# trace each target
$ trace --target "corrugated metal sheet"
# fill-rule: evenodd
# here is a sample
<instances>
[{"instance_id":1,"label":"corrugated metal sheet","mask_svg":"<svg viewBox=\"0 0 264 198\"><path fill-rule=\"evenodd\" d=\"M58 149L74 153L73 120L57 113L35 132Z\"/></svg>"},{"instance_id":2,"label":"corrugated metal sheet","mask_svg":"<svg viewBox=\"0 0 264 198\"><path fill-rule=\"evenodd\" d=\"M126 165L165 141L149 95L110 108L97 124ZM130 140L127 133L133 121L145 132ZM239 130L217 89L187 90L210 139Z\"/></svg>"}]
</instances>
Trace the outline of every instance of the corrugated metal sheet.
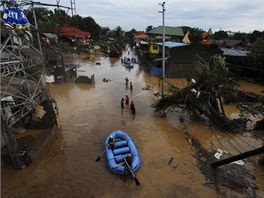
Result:
<instances>
[{"instance_id":1,"label":"corrugated metal sheet","mask_svg":"<svg viewBox=\"0 0 264 198\"><path fill-rule=\"evenodd\" d=\"M165 26L165 35L176 36L184 36L184 32L183 32L182 28L178 27ZM163 31L163 26L159 26L159 27L153 29L147 32L149 34L153 34L162 35Z\"/></svg>"},{"instance_id":2,"label":"corrugated metal sheet","mask_svg":"<svg viewBox=\"0 0 264 198\"><path fill-rule=\"evenodd\" d=\"M59 37L55 34L49 33L43 33L43 35L51 39L57 39Z\"/></svg>"},{"instance_id":3,"label":"corrugated metal sheet","mask_svg":"<svg viewBox=\"0 0 264 198\"><path fill-rule=\"evenodd\" d=\"M225 48L221 48L222 52L223 50L223 55L226 56L238 56L242 57L249 56L247 55L251 52L247 51L239 50L235 49Z\"/></svg>"},{"instance_id":4,"label":"corrugated metal sheet","mask_svg":"<svg viewBox=\"0 0 264 198\"><path fill-rule=\"evenodd\" d=\"M145 32L141 31L137 33L136 37L140 39L143 39L148 37Z\"/></svg>"},{"instance_id":5,"label":"corrugated metal sheet","mask_svg":"<svg viewBox=\"0 0 264 198\"><path fill-rule=\"evenodd\" d=\"M72 37L89 37L90 35L90 33L88 32L83 31L77 28L74 28L62 27L59 32L59 33L61 36Z\"/></svg>"}]
</instances>

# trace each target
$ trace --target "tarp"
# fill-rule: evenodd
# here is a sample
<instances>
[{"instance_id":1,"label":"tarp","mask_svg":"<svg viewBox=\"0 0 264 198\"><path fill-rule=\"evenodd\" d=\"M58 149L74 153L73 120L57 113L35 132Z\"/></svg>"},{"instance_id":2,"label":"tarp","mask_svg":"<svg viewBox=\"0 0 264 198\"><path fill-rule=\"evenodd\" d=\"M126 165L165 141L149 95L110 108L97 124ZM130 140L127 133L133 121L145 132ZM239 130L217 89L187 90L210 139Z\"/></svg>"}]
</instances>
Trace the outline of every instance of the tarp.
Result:
<instances>
[{"instance_id":1,"label":"tarp","mask_svg":"<svg viewBox=\"0 0 264 198\"><path fill-rule=\"evenodd\" d=\"M165 47L171 48L178 47L188 46L188 44L177 42L167 41L164 43ZM156 43L157 45L161 45L162 47L163 43Z\"/></svg>"},{"instance_id":2,"label":"tarp","mask_svg":"<svg viewBox=\"0 0 264 198\"><path fill-rule=\"evenodd\" d=\"M13 7L7 7L4 11L3 17L5 25L11 27L13 27L13 25L17 25L28 26L30 25L28 20L24 13L19 9L21 8Z\"/></svg>"}]
</instances>

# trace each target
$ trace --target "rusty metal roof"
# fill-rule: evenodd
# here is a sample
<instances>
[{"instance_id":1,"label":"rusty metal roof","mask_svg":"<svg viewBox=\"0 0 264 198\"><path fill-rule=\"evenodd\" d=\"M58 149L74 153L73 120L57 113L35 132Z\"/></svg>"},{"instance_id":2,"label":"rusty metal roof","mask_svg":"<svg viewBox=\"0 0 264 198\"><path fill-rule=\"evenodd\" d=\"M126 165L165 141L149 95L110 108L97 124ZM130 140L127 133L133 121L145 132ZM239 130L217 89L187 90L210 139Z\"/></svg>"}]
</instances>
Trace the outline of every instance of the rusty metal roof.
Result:
<instances>
[{"instance_id":1,"label":"rusty metal roof","mask_svg":"<svg viewBox=\"0 0 264 198\"><path fill-rule=\"evenodd\" d=\"M86 32L81 30L77 28L69 27L62 27L59 32L59 35L69 37L88 37L90 36L90 32Z\"/></svg>"}]
</instances>

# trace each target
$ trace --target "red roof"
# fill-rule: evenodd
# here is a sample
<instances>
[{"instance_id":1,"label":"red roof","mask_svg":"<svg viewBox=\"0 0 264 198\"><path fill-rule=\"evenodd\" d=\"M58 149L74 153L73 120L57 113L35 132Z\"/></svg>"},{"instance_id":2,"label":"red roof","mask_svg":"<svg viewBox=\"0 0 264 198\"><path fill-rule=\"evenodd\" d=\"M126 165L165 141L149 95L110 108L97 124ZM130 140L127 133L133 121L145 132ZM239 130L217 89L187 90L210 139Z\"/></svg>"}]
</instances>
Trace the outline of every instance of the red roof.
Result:
<instances>
[{"instance_id":1,"label":"red roof","mask_svg":"<svg viewBox=\"0 0 264 198\"><path fill-rule=\"evenodd\" d=\"M147 38L148 37L145 32L141 31L140 31L138 32L137 33L137 38L142 38L140 39Z\"/></svg>"},{"instance_id":2,"label":"red roof","mask_svg":"<svg viewBox=\"0 0 264 198\"><path fill-rule=\"evenodd\" d=\"M212 43L212 40L208 32L203 32L202 35L203 41L202 39L202 44L209 45L213 44Z\"/></svg>"},{"instance_id":3,"label":"red roof","mask_svg":"<svg viewBox=\"0 0 264 198\"><path fill-rule=\"evenodd\" d=\"M59 32L59 33L61 36L74 37L88 37L90 36L90 32L86 32L81 30L77 28L63 27L62 27Z\"/></svg>"}]
</instances>

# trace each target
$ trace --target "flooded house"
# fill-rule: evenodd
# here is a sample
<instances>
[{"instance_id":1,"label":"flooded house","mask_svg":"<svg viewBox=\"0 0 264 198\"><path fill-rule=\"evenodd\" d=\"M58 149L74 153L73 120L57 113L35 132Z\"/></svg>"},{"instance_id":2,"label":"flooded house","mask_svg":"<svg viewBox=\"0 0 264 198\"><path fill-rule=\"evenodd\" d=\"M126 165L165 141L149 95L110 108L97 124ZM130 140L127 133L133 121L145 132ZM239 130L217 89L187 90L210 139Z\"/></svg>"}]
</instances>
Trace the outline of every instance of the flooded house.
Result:
<instances>
[{"instance_id":1,"label":"flooded house","mask_svg":"<svg viewBox=\"0 0 264 198\"><path fill-rule=\"evenodd\" d=\"M58 34L61 39L64 38L66 42L67 40L74 43L75 43L79 45L88 45L89 43L90 36L90 32L86 32L74 27L63 27L59 30Z\"/></svg>"},{"instance_id":2,"label":"flooded house","mask_svg":"<svg viewBox=\"0 0 264 198\"><path fill-rule=\"evenodd\" d=\"M136 36L136 42L145 41L148 39L148 35L143 31L139 31L137 32L135 38Z\"/></svg>"},{"instance_id":3,"label":"flooded house","mask_svg":"<svg viewBox=\"0 0 264 198\"><path fill-rule=\"evenodd\" d=\"M181 42L184 37L185 36L182 28L181 27L165 26L165 39L170 41ZM151 30L147 32L148 37L149 35L150 40L160 40L161 42L162 38L163 28L162 26L157 26L159 27L154 28Z\"/></svg>"},{"instance_id":4,"label":"flooded house","mask_svg":"<svg viewBox=\"0 0 264 198\"><path fill-rule=\"evenodd\" d=\"M165 62L166 68L165 66L166 77L170 78L173 77L182 77L193 76L195 72L195 63L197 60L202 58L203 60L207 61L215 54L222 54L221 50L211 46L200 44L188 44L177 42L167 41L164 43L165 47ZM146 44L145 42L141 42L140 45L145 51L144 55L145 61L150 69L150 73L154 75L162 75L162 47L163 43L159 42L153 43L155 42L150 42ZM146 51L146 45L149 46Z\"/></svg>"},{"instance_id":5,"label":"flooded house","mask_svg":"<svg viewBox=\"0 0 264 198\"><path fill-rule=\"evenodd\" d=\"M221 54L222 56L222 51L214 47L201 44L190 44L192 45L187 45L180 47L175 47L170 49L170 55L171 59L167 69L167 77L181 77L194 76L195 71L195 67L197 60L200 60L209 61L210 57L216 54Z\"/></svg>"},{"instance_id":6,"label":"flooded house","mask_svg":"<svg viewBox=\"0 0 264 198\"><path fill-rule=\"evenodd\" d=\"M258 67L252 63L251 56L250 58L251 51L254 47L247 44L241 40L235 40L227 39L225 40L219 41L215 43L223 52L223 56L225 57L227 62L229 63L228 66L230 71L238 76L243 76L251 78L253 78L256 80L261 82L263 78L263 72L262 70L258 70Z\"/></svg>"},{"instance_id":7,"label":"flooded house","mask_svg":"<svg viewBox=\"0 0 264 198\"><path fill-rule=\"evenodd\" d=\"M175 27L165 26L165 38L166 42L164 43L165 47L165 67L166 77L182 77L193 76L195 72L195 63L197 59L202 59L206 61L215 54L223 54L222 51L211 45L212 41L210 33L204 33L202 43L198 44L190 44L189 35L188 30L185 35L182 27ZM162 75L162 51L163 43L161 42L162 38L162 31L164 27L160 26L147 32L148 37L149 37L148 41L140 41L138 44L142 50L140 54L144 54L145 61L147 64L151 73L154 75Z\"/></svg>"}]
</instances>

